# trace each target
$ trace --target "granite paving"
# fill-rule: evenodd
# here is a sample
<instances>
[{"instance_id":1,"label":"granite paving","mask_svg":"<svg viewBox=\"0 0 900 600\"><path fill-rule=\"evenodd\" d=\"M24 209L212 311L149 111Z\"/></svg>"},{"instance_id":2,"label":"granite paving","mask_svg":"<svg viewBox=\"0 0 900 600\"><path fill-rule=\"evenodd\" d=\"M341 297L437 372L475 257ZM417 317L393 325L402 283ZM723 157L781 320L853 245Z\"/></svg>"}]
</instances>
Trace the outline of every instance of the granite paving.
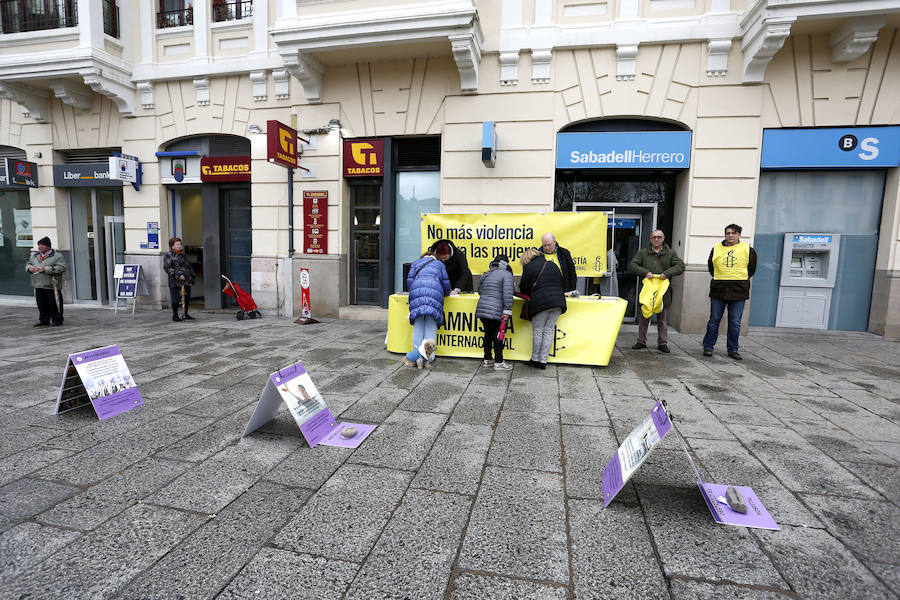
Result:
<instances>
[{"instance_id":1,"label":"granite paving","mask_svg":"<svg viewBox=\"0 0 900 600\"><path fill-rule=\"evenodd\" d=\"M741 336L743 361L702 356L701 335L670 332L670 354L633 349L635 326L624 325L607 367L555 365L539 371L517 361L508 373L483 368L480 359L439 357L433 369L404 368L401 355L384 350L385 322L326 319L305 327L276 316L239 323L230 311L196 311L196 322L174 324L163 311L114 316L110 310L72 306L62 328L32 329L34 307L0 303L0 339L0 369L0 599L151 598L303 599L580 600L632 598L777 600L858 598L900 600L900 344L861 332L825 332L753 328ZM270 422L242 438L269 374L301 360L338 420L377 425L358 449L308 445L284 406ZM118 344L146 404L101 422L90 406L55 415L56 397L68 353ZM664 400L676 426L607 508L603 506L602 471L614 452L658 400ZM778 531L716 525L700 495L686 449L708 482L752 486L780 526Z\"/></svg>"}]
</instances>

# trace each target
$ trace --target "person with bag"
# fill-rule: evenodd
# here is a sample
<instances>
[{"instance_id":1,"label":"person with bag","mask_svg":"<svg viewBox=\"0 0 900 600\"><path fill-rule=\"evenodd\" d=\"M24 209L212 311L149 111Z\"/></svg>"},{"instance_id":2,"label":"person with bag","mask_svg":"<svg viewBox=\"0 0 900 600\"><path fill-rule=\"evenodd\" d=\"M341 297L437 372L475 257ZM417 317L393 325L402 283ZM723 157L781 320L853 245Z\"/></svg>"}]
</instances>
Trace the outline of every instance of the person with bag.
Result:
<instances>
[{"instance_id":1,"label":"person with bag","mask_svg":"<svg viewBox=\"0 0 900 600\"><path fill-rule=\"evenodd\" d=\"M49 237L44 237L37 242L38 251L32 253L26 264L26 269L30 276L39 312L39 321L32 326L36 327L63 325L63 302L61 290L62 284L62 274L66 269L65 258L53 249Z\"/></svg>"},{"instance_id":2,"label":"person with bag","mask_svg":"<svg viewBox=\"0 0 900 600\"><path fill-rule=\"evenodd\" d=\"M505 254L500 254L490 263L488 272L480 278L478 286L479 298L476 308L476 317L482 321L484 333L483 345L484 349L484 367L496 370L509 370L513 367L503 360L503 340L498 338L502 317L511 317L512 311L515 282L508 258Z\"/></svg>"},{"instance_id":3,"label":"person with bag","mask_svg":"<svg viewBox=\"0 0 900 600\"><path fill-rule=\"evenodd\" d=\"M527 365L545 370L551 347L554 341L556 320L566 311L566 303L562 273L555 263L545 260L540 250L530 247L523 254L520 260L523 266L523 272L519 284L520 292L528 295L521 317L532 321L533 339L532 356Z\"/></svg>"},{"instance_id":4,"label":"person with bag","mask_svg":"<svg viewBox=\"0 0 900 600\"><path fill-rule=\"evenodd\" d=\"M665 236L661 229L654 229L650 235L650 247L640 249L630 262L627 268L628 272L644 279L643 285L648 288L659 281L671 283L671 278L681 275L685 269L684 261L664 242ZM669 284L666 290L662 290L662 308L657 314L658 350L662 353L670 353L667 343L667 313L672 297L672 291ZM646 349L647 334L650 318L655 313L645 314L642 306L637 315L638 323L638 332L637 341L631 349Z\"/></svg>"},{"instance_id":5,"label":"person with bag","mask_svg":"<svg viewBox=\"0 0 900 600\"><path fill-rule=\"evenodd\" d=\"M163 269L168 274L168 286L170 290L170 300L173 313L172 320L176 322L195 319L188 314L188 305L190 301L191 287L195 278L192 267L184 255L182 241L179 237L172 237L169 241L170 250L164 257ZM183 289L185 306L184 306L183 316L179 316L178 312Z\"/></svg>"},{"instance_id":6,"label":"person with bag","mask_svg":"<svg viewBox=\"0 0 900 600\"><path fill-rule=\"evenodd\" d=\"M416 261L411 266L407 279L407 288L409 292L409 321L413 325L412 348L404 359L404 365L430 368L435 359L436 337L437 327L444 325L443 298L451 293L451 287L446 268L443 262L437 259L431 251L427 251Z\"/></svg>"}]
</instances>

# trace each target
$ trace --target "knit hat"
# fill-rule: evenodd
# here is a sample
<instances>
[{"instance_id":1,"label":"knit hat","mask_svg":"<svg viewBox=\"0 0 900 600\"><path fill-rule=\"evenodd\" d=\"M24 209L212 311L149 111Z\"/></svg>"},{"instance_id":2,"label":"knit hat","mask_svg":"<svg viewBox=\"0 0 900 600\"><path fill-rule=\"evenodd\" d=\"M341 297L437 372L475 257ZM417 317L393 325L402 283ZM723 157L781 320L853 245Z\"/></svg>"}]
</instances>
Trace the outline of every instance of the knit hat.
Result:
<instances>
[{"instance_id":1,"label":"knit hat","mask_svg":"<svg viewBox=\"0 0 900 600\"><path fill-rule=\"evenodd\" d=\"M46 236L37 241L37 245L44 245L50 247L52 247L51 241L49 237Z\"/></svg>"}]
</instances>

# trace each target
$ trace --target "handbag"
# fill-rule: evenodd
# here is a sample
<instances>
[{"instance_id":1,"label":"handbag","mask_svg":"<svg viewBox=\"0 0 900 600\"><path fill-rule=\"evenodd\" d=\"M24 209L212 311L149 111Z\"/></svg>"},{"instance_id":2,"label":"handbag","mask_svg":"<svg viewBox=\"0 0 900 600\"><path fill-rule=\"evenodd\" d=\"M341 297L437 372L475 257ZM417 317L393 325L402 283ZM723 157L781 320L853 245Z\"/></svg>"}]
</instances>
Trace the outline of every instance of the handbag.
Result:
<instances>
[{"instance_id":1,"label":"handbag","mask_svg":"<svg viewBox=\"0 0 900 600\"><path fill-rule=\"evenodd\" d=\"M530 294L517 293L519 297L525 299L520 313L520 318L527 320L531 320L530 309ZM542 267L532 287L533 290L535 285L536 286L543 272L547 265L546 260L545 263Z\"/></svg>"}]
</instances>

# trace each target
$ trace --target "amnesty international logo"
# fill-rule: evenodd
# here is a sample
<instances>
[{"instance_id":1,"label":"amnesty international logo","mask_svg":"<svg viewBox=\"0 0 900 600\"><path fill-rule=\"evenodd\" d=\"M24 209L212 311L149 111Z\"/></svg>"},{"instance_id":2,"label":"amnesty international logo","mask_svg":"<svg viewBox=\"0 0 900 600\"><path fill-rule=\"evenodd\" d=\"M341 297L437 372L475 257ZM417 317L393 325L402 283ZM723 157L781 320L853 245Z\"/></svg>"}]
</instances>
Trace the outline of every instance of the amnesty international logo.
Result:
<instances>
[{"instance_id":1,"label":"amnesty international logo","mask_svg":"<svg viewBox=\"0 0 900 600\"><path fill-rule=\"evenodd\" d=\"M723 263L726 268L731 268L735 267L736 261L737 260L734 254L734 250L729 250L725 258Z\"/></svg>"}]
</instances>

